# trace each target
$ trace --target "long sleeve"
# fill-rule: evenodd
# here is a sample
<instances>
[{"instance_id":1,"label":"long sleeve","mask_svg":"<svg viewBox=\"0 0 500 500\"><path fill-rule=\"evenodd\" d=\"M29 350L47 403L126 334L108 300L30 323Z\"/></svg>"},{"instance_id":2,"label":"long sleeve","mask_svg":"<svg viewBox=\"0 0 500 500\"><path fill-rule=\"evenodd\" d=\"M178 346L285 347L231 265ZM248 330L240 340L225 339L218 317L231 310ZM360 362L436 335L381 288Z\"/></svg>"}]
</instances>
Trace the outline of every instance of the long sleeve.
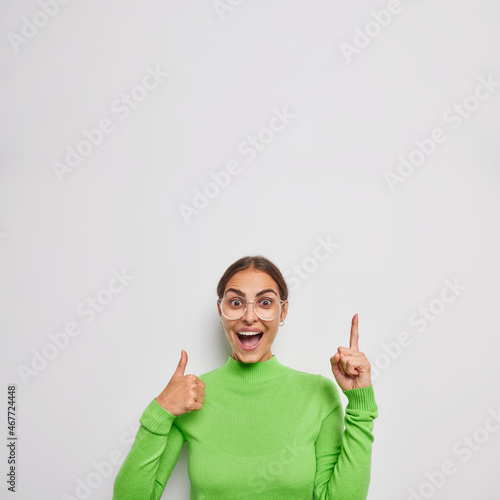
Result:
<instances>
[{"instance_id":1,"label":"long sleeve","mask_svg":"<svg viewBox=\"0 0 500 500\"><path fill-rule=\"evenodd\" d=\"M316 500L366 500L371 477L371 461L374 419L378 416L378 408L375 401L373 386L343 391L349 400L345 412L345 431L343 426L344 415L339 393L333 382L325 377L326 382L324 388L326 397L334 409L323 419L320 431L315 445L317 465L314 487Z\"/></svg>"},{"instance_id":2,"label":"long sleeve","mask_svg":"<svg viewBox=\"0 0 500 500\"><path fill-rule=\"evenodd\" d=\"M116 476L113 488L113 500L156 500L160 499L170 476L181 452L185 439L182 433L174 423L175 416L164 409L153 399L143 413L139 420L141 424L138 430L134 441Z\"/></svg>"}]
</instances>

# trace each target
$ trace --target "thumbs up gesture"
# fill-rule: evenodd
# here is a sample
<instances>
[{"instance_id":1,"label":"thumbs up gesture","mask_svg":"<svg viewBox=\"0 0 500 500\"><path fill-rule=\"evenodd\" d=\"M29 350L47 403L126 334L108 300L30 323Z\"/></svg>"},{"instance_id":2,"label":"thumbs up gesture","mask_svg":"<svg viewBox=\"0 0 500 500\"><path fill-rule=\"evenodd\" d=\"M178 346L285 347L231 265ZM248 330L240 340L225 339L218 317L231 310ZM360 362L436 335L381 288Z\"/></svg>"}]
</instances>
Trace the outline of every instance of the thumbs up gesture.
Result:
<instances>
[{"instance_id":1,"label":"thumbs up gesture","mask_svg":"<svg viewBox=\"0 0 500 500\"><path fill-rule=\"evenodd\" d=\"M188 357L186 352L181 349L181 358L175 371L172 377L167 385L160 395L155 398L156 402L163 408L172 414L176 416L195 410L201 410L204 402L206 384L196 376L192 374L184 375Z\"/></svg>"},{"instance_id":2,"label":"thumbs up gesture","mask_svg":"<svg viewBox=\"0 0 500 500\"><path fill-rule=\"evenodd\" d=\"M338 352L330 358L332 371L338 384L342 390L348 390L357 388L368 387L372 385L370 372L371 366L364 353L359 351L358 342L359 338L358 327L358 314L354 314L352 321L350 336L350 347L338 347Z\"/></svg>"}]
</instances>

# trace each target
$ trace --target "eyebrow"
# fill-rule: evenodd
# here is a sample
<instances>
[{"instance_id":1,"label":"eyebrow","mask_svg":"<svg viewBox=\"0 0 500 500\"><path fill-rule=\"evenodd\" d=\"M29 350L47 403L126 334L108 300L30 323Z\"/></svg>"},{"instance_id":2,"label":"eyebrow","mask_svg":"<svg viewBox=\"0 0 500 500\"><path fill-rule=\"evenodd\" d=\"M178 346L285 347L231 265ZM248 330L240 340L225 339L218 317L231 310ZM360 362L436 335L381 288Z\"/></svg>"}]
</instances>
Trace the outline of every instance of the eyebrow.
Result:
<instances>
[{"instance_id":1,"label":"eyebrow","mask_svg":"<svg viewBox=\"0 0 500 500\"><path fill-rule=\"evenodd\" d=\"M226 293L231 291L236 293L244 297L246 297L246 295L243 291L233 288L228 288L226 291ZM255 297L258 297L268 292L272 292L276 295L278 294L272 289L264 289L257 293Z\"/></svg>"}]
</instances>

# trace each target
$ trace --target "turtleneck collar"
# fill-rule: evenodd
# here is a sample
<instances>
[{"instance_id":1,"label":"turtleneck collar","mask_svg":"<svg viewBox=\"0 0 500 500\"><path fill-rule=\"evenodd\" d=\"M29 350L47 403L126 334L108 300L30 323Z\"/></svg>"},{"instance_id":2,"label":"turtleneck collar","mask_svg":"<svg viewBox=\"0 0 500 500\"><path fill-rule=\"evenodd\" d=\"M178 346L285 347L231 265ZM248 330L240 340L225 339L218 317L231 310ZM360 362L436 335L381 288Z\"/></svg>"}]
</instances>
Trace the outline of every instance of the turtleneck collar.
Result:
<instances>
[{"instance_id":1,"label":"turtleneck collar","mask_svg":"<svg viewBox=\"0 0 500 500\"><path fill-rule=\"evenodd\" d=\"M253 383L268 380L279 376L285 373L289 369L280 363L274 354L269 360L251 363L247 363L235 360L230 354L227 361L220 369L220 374L233 381L238 381L248 383Z\"/></svg>"}]
</instances>

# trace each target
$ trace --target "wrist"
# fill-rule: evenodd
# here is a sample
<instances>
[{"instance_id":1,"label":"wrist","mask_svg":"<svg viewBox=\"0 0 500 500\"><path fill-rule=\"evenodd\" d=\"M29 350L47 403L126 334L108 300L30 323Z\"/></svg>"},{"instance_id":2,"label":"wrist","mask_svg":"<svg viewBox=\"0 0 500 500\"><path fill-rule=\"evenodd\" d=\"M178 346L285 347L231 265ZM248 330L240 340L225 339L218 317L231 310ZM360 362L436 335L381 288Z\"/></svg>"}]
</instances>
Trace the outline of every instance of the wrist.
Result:
<instances>
[{"instance_id":1,"label":"wrist","mask_svg":"<svg viewBox=\"0 0 500 500\"><path fill-rule=\"evenodd\" d=\"M166 411L174 415L172 406L171 406L169 401L166 399L159 396L155 398L156 403L162 408Z\"/></svg>"},{"instance_id":2,"label":"wrist","mask_svg":"<svg viewBox=\"0 0 500 500\"><path fill-rule=\"evenodd\" d=\"M366 387L362 387L345 390L342 391L348 399L348 408L353 409L362 410L366 410L370 411L378 409L375 399L374 390L373 385Z\"/></svg>"}]
</instances>

